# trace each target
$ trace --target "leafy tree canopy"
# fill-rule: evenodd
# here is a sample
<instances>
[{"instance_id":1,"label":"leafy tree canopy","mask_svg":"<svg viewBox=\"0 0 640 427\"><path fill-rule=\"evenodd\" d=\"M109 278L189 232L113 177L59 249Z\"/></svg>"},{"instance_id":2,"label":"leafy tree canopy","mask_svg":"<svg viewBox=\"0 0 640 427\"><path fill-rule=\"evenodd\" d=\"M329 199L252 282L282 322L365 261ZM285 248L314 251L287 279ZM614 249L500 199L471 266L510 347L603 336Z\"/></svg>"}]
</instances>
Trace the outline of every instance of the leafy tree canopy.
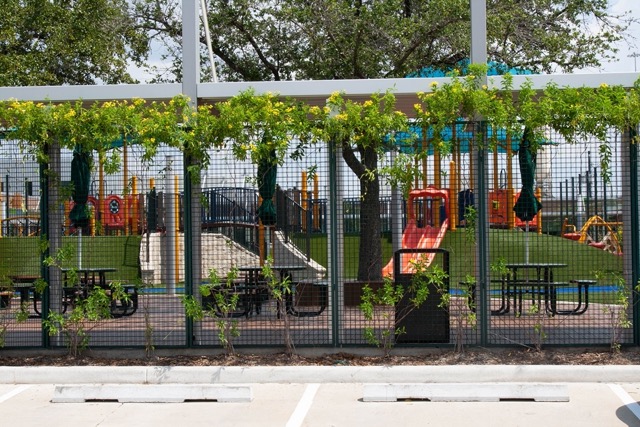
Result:
<instances>
[{"instance_id":1,"label":"leafy tree canopy","mask_svg":"<svg viewBox=\"0 0 640 427\"><path fill-rule=\"evenodd\" d=\"M140 64L146 57L148 50L148 40L146 35L136 31L133 20L129 16L127 0L3 0L0 18L0 85L7 86L69 85L94 84L98 82L111 83L134 82L126 69L130 60Z\"/></svg>"},{"instance_id":2,"label":"leafy tree canopy","mask_svg":"<svg viewBox=\"0 0 640 427\"><path fill-rule=\"evenodd\" d=\"M470 55L470 15L469 0L283 0L269 1L247 0L209 0L208 17L211 30L213 51L220 62L219 74L228 81L254 81L298 79L333 79L403 77L429 67L448 71ZM615 43L622 39L627 28L634 19L630 14L616 15L609 12L607 0L487 0L488 58L509 68L518 67L535 72L569 72L576 69L599 66L603 60L613 59L616 51ZM180 78L181 0L135 0L135 15L138 25L166 47L166 58L174 65L159 80L172 81ZM205 54L205 40L203 34L201 48Z\"/></svg>"}]
</instances>

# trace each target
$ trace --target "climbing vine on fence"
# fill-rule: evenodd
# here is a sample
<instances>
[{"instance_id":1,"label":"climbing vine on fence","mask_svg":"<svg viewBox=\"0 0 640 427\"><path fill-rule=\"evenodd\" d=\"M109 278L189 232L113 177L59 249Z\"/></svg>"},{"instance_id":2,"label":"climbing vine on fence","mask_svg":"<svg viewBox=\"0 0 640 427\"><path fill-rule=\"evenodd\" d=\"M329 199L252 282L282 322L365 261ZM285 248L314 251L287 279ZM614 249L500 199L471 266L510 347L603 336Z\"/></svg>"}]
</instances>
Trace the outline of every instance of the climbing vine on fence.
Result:
<instances>
[{"instance_id":1,"label":"climbing vine on fence","mask_svg":"<svg viewBox=\"0 0 640 427\"><path fill-rule=\"evenodd\" d=\"M78 145L103 153L118 140L132 141L142 146L145 159L151 159L161 144L177 148L197 161L191 173L195 175L209 164L209 149L229 147L238 159L250 159L255 164L275 150L279 164L294 143L293 158L303 157L307 144L316 143L337 135L350 138L356 144L373 131L389 129L391 125L398 130L406 129L409 118L400 112L389 114L389 105L395 105L394 93L373 94L369 100L355 103L339 92L330 96L327 106L312 106L271 93L259 94L249 90L217 104L190 107L189 98L178 96L166 102L148 102L141 99L88 103L80 101L58 103L9 100L0 102L0 119L7 139L41 162L47 162L48 147L53 143L71 149ZM433 129L433 146L441 152L446 154L451 148L438 138L441 130L460 118L469 120L480 118L490 126L516 133L525 124L542 135L545 127L554 129L569 143L576 143L590 135L602 141L600 152L603 174L608 173L611 154L605 132L612 127L622 131L640 123L640 80L631 89L603 84L596 88L571 88L550 84L541 91L533 90L530 80L515 89L509 76L503 76L501 88L481 83L482 67L470 67L469 76L454 76L445 83L432 83L416 94L419 102L414 105L414 113L419 126ZM111 150L110 155L117 156L117 150Z\"/></svg>"}]
</instances>

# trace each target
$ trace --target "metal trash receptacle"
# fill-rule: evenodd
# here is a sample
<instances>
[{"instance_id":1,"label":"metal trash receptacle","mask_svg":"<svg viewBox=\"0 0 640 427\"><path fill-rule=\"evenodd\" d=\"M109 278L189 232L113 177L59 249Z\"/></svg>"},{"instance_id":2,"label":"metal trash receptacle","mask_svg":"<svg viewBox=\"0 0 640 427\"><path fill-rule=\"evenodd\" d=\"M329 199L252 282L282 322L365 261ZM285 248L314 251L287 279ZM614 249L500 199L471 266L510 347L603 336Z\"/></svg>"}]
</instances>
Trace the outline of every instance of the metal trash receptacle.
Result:
<instances>
[{"instance_id":1,"label":"metal trash receptacle","mask_svg":"<svg viewBox=\"0 0 640 427\"><path fill-rule=\"evenodd\" d=\"M430 286L428 299L419 307L406 314L409 304L410 293L406 292L403 298L396 306L396 319L402 318L396 324L396 328L404 328L405 332L396 337L396 343L400 344L407 343L450 343L450 316L447 308L438 307L441 301L440 294L435 286ZM447 275L444 284L444 289L449 293L450 278L449 251L439 248L426 248L424 249L402 249L395 252L394 257L394 281L402 285L405 290L409 287L414 274L401 273L401 266L402 256L408 256L408 254L436 253L436 259L441 258L443 269Z\"/></svg>"}]
</instances>

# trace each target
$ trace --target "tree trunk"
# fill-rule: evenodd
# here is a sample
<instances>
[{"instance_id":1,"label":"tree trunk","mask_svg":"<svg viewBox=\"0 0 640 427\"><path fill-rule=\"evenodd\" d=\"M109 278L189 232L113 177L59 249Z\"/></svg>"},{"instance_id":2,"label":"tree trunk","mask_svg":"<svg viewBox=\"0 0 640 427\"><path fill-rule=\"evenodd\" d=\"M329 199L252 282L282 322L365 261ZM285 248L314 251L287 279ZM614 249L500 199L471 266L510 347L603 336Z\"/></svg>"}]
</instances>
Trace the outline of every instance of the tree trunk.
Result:
<instances>
[{"instance_id":1,"label":"tree trunk","mask_svg":"<svg viewBox=\"0 0 640 427\"><path fill-rule=\"evenodd\" d=\"M356 157L351 147L344 142L343 147L343 157L347 164L360 180L361 207L360 212L360 235L358 281L382 281L382 259L380 205L380 185L377 171L378 153L374 148L358 146L361 160Z\"/></svg>"},{"instance_id":2,"label":"tree trunk","mask_svg":"<svg viewBox=\"0 0 640 427\"><path fill-rule=\"evenodd\" d=\"M380 192L378 175L376 173L375 178L371 179L364 178L361 182L361 193L363 197L361 201L360 218L360 238L359 257L358 280L363 281L377 281L382 280L382 259L381 236L380 205Z\"/></svg>"}]
</instances>

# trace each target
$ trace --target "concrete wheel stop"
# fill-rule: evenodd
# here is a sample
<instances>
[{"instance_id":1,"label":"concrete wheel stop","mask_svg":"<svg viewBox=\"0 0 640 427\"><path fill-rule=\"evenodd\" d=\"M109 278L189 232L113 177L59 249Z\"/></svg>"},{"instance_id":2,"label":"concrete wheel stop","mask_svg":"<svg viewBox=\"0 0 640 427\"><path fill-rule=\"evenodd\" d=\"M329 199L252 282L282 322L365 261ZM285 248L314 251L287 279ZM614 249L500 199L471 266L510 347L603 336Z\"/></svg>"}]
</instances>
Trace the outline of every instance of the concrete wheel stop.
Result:
<instances>
[{"instance_id":1,"label":"concrete wheel stop","mask_svg":"<svg viewBox=\"0 0 640 427\"><path fill-rule=\"evenodd\" d=\"M205 384L155 384L147 385L125 384L101 384L95 385L81 384L79 385L59 385L55 387L54 395L51 401L55 403L109 402L132 403L158 403L201 402L205 401L218 402L250 402L253 398L251 386L232 386Z\"/></svg>"},{"instance_id":2,"label":"concrete wheel stop","mask_svg":"<svg viewBox=\"0 0 640 427\"><path fill-rule=\"evenodd\" d=\"M564 385L548 384L515 383L493 384L466 384L453 383L449 384L365 384L363 390L363 402L390 402L412 400L417 400L437 402L489 402L512 401L559 402L569 402L568 386Z\"/></svg>"}]
</instances>

